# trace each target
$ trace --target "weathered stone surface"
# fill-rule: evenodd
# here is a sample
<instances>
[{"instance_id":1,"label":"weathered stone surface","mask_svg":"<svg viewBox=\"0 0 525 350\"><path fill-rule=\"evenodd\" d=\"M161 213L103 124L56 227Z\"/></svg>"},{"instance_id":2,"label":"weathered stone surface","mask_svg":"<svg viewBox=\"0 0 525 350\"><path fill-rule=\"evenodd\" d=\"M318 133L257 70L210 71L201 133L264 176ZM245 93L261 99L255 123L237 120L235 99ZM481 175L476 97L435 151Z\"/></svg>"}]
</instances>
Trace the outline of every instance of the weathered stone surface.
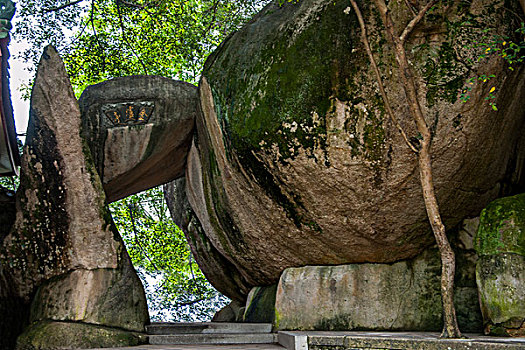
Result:
<instances>
[{"instance_id":1,"label":"weathered stone surface","mask_svg":"<svg viewBox=\"0 0 525 350\"><path fill-rule=\"evenodd\" d=\"M82 322L92 324L96 324L139 332L144 332L144 327L149 320L144 291L138 287L141 283L132 266L126 252L124 252L122 269L76 270L68 274L49 281L39 288L33 301L31 309L30 321L35 322L45 320L68 321Z\"/></svg>"},{"instance_id":2,"label":"weathered stone surface","mask_svg":"<svg viewBox=\"0 0 525 350\"><path fill-rule=\"evenodd\" d=\"M79 100L83 121L83 131L93 155L98 172L102 178L108 201L110 202L140 191L162 184L184 175L187 154L192 138L195 120L199 108L197 88L190 84L156 76L132 76L117 78L86 88Z\"/></svg>"},{"instance_id":3,"label":"weathered stone surface","mask_svg":"<svg viewBox=\"0 0 525 350\"><path fill-rule=\"evenodd\" d=\"M132 267L124 246L107 208L101 181L96 171L88 149L80 134L80 111L62 61L53 47L46 47L40 62L32 94L30 119L22 164L21 183L17 193L17 208L15 224L3 243L1 264L11 273L14 295L26 304L33 301L31 321L44 320L73 321L114 327L119 329L142 330L149 319L143 288ZM38 349L67 348L78 340L71 340L59 329L55 334L44 325L31 327L22 338L29 336L31 344L38 344ZM102 346L105 342L98 344L91 338L92 344Z\"/></svg>"},{"instance_id":4,"label":"weathered stone surface","mask_svg":"<svg viewBox=\"0 0 525 350\"><path fill-rule=\"evenodd\" d=\"M273 323L275 320L275 309L277 285L262 287L254 287L250 292L247 299L246 307L243 318L243 322L254 323Z\"/></svg>"},{"instance_id":5,"label":"weathered stone surface","mask_svg":"<svg viewBox=\"0 0 525 350\"><path fill-rule=\"evenodd\" d=\"M480 256L476 271L476 277L485 327L485 333L496 335L525 336L525 193L515 196L498 199L490 203L482 212L480 218L480 223L475 240L475 248Z\"/></svg>"},{"instance_id":6,"label":"weathered stone surface","mask_svg":"<svg viewBox=\"0 0 525 350\"><path fill-rule=\"evenodd\" d=\"M80 323L43 321L32 325L18 338L16 350L42 350L44 349L55 350L85 349L116 347L140 345L147 343L147 337L143 334L116 329L100 327Z\"/></svg>"},{"instance_id":7,"label":"weathered stone surface","mask_svg":"<svg viewBox=\"0 0 525 350\"><path fill-rule=\"evenodd\" d=\"M165 196L174 222L182 229L190 246L192 252L199 266L208 280L216 289L230 298L244 304L249 290L248 284L236 267L219 252L210 241L205 234L201 224L195 213L189 204L186 192L186 182L185 178L181 178L170 183L164 187ZM191 148L188 162L197 160L198 156L195 152L195 148Z\"/></svg>"},{"instance_id":8,"label":"weathered stone surface","mask_svg":"<svg viewBox=\"0 0 525 350\"><path fill-rule=\"evenodd\" d=\"M0 349L9 350L14 349L17 337L21 334L24 328L28 323L28 318L29 310L28 306L21 298L17 296L13 281L9 271L0 263L0 336Z\"/></svg>"},{"instance_id":9,"label":"weathered stone surface","mask_svg":"<svg viewBox=\"0 0 525 350\"><path fill-rule=\"evenodd\" d=\"M275 327L280 330L400 330L439 331L442 327L442 311L440 293L440 263L437 251L431 248L416 259L391 264L355 264L335 266L308 266L301 268L289 268L284 271L278 284L275 308ZM467 332L478 331L482 328L481 316L477 299L473 276L456 275L458 281L455 291L455 299L459 323L462 330Z\"/></svg>"},{"instance_id":10,"label":"weathered stone surface","mask_svg":"<svg viewBox=\"0 0 525 350\"><path fill-rule=\"evenodd\" d=\"M224 307L220 310L216 312L212 319L212 322L242 322L244 307L244 305L237 301L233 300L232 302Z\"/></svg>"},{"instance_id":11,"label":"weathered stone surface","mask_svg":"<svg viewBox=\"0 0 525 350\"><path fill-rule=\"evenodd\" d=\"M484 256L480 257L478 264L476 269L480 303L485 325L484 329L486 334L496 335L517 336L525 336L525 257L517 254L501 253L503 254Z\"/></svg>"},{"instance_id":12,"label":"weathered stone surface","mask_svg":"<svg viewBox=\"0 0 525 350\"><path fill-rule=\"evenodd\" d=\"M79 108L61 59L53 47L47 47L40 62L32 94L30 118L21 169L21 182L17 197L17 218L11 234L4 241L4 260L13 270L20 296L27 298L42 281L74 269L118 268L118 250L121 244L112 230L109 213L105 207L105 200L101 185L89 155L89 150L83 148L83 141L80 136L80 115Z\"/></svg>"},{"instance_id":13,"label":"weathered stone surface","mask_svg":"<svg viewBox=\"0 0 525 350\"><path fill-rule=\"evenodd\" d=\"M15 221L15 215L16 211L15 202L15 193L0 186L0 245L4 239L9 233Z\"/></svg>"},{"instance_id":14,"label":"weathered stone surface","mask_svg":"<svg viewBox=\"0 0 525 350\"><path fill-rule=\"evenodd\" d=\"M16 292L10 271L3 264L0 260L0 316L0 340L0 349L13 349L18 335L20 334L27 323L28 313L28 305L17 296ZM0 247L5 238L8 234L15 221L15 193L7 190L0 186Z\"/></svg>"},{"instance_id":15,"label":"weathered stone surface","mask_svg":"<svg viewBox=\"0 0 525 350\"><path fill-rule=\"evenodd\" d=\"M209 241L217 251L235 266L250 286L269 285L275 282L286 267L372 262L387 263L415 257L433 242L422 198L416 159L386 115L368 59L360 40L360 30L354 11L344 14L349 5L347 1L306 0L282 6L269 5L257 17L229 39L208 59L200 86L202 117L197 120L198 136L192 153L199 154L188 161L188 197ZM525 67L510 72L498 59L482 61L470 71L458 61L477 54L469 49L469 43L484 40L486 34L476 30L463 31L460 37L447 36L447 26L435 16L417 27L408 44L411 63L429 84L419 86L426 114L433 127L434 176L438 199L447 228L455 227L465 217L477 216L486 203L498 196L501 189L522 183L524 148L517 147L524 132ZM406 120L406 102L396 69L382 68L394 66L392 50L383 40L383 28L377 24L378 15L371 3L364 3L363 11L376 52L394 110L411 136L417 135L412 124ZM447 20L458 24L471 13L484 28L496 22L500 35L514 31L508 13L502 9L501 3L484 0L471 6L448 7ZM488 84L476 83L468 103L457 100L457 91L474 71L480 74L495 74L497 78ZM396 25L408 23L410 12L396 2L391 2ZM498 112L494 112L484 98L492 86L497 86ZM482 10L486 4L492 11Z\"/></svg>"}]
</instances>

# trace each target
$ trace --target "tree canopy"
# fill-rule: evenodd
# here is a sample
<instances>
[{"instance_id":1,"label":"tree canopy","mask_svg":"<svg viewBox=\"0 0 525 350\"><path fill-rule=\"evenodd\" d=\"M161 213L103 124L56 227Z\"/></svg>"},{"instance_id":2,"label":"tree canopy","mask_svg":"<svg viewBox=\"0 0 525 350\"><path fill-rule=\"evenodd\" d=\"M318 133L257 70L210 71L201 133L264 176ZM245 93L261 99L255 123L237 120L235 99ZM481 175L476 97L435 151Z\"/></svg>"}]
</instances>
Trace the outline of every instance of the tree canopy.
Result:
<instances>
[{"instance_id":1,"label":"tree canopy","mask_svg":"<svg viewBox=\"0 0 525 350\"><path fill-rule=\"evenodd\" d=\"M48 43L55 45L63 57L74 88L79 93L87 86L110 78L136 74L158 75L196 83L205 59L220 43L228 35L237 29L257 12L269 0L236 0L230 1L216 0L83 0L20 0L17 5L19 22L14 29L14 39L26 39L33 44L23 54L24 59L35 62L35 67L43 46Z\"/></svg>"}]
</instances>

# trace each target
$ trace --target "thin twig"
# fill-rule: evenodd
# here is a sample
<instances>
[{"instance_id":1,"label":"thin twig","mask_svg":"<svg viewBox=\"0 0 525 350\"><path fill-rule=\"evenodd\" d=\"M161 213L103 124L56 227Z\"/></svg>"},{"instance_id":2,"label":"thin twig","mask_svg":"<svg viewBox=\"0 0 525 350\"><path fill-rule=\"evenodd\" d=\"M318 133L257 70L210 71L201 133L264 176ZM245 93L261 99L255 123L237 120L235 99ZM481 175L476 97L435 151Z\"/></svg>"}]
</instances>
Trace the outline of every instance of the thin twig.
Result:
<instances>
[{"instance_id":1,"label":"thin twig","mask_svg":"<svg viewBox=\"0 0 525 350\"><path fill-rule=\"evenodd\" d=\"M419 12L408 24L405 28L399 39L403 43L404 43L417 24L422 20L430 8L432 8L437 2L437 0L433 0L429 2L428 2L426 6L422 9Z\"/></svg>"},{"instance_id":2,"label":"thin twig","mask_svg":"<svg viewBox=\"0 0 525 350\"><path fill-rule=\"evenodd\" d=\"M44 13L55 12L66 8L77 4L85 0L75 0L75 1L67 3L63 5L55 7L48 8L42 9L42 13Z\"/></svg>"},{"instance_id":3,"label":"thin twig","mask_svg":"<svg viewBox=\"0 0 525 350\"><path fill-rule=\"evenodd\" d=\"M405 3L413 15L416 16L417 14L416 10L415 12L415 7L407 0L405 0Z\"/></svg>"},{"instance_id":4,"label":"thin twig","mask_svg":"<svg viewBox=\"0 0 525 350\"><path fill-rule=\"evenodd\" d=\"M149 260L151 264L155 269L155 270L160 271L155 264L151 259L145 250L142 246L140 242L135 224L135 220L131 209L131 204L128 204L127 206L131 221L134 234L135 240L139 248L147 259Z\"/></svg>"},{"instance_id":5,"label":"thin twig","mask_svg":"<svg viewBox=\"0 0 525 350\"><path fill-rule=\"evenodd\" d=\"M355 0L350 0L355 12L356 12L361 29L361 34L362 40L370 60L371 64L376 75L377 80L380 91L388 114L390 118L401 134L403 138L408 146L413 152L418 153L418 150L414 146L409 140L407 135L404 130L399 123L395 115L391 106L382 81L381 74L377 65L370 46L367 36L367 31L365 23L361 12Z\"/></svg>"},{"instance_id":6,"label":"thin twig","mask_svg":"<svg viewBox=\"0 0 525 350\"><path fill-rule=\"evenodd\" d=\"M176 306L177 307L187 306L195 304L206 300L206 298L200 298L193 301L181 303L177 303Z\"/></svg>"},{"instance_id":7,"label":"thin twig","mask_svg":"<svg viewBox=\"0 0 525 350\"><path fill-rule=\"evenodd\" d=\"M209 24L204 33L204 34L208 33L211 29L215 21L217 16L217 11L219 2L220 1L216 0L211 8L208 10L207 11L213 10L213 15L211 20Z\"/></svg>"},{"instance_id":8,"label":"thin twig","mask_svg":"<svg viewBox=\"0 0 525 350\"><path fill-rule=\"evenodd\" d=\"M105 58L103 46L101 45L96 29L94 22L95 1L96 0L92 0L91 4L90 17L90 21L92 26L93 34L95 38L97 45L98 46L100 51L100 55L102 59L102 71L105 71Z\"/></svg>"}]
</instances>

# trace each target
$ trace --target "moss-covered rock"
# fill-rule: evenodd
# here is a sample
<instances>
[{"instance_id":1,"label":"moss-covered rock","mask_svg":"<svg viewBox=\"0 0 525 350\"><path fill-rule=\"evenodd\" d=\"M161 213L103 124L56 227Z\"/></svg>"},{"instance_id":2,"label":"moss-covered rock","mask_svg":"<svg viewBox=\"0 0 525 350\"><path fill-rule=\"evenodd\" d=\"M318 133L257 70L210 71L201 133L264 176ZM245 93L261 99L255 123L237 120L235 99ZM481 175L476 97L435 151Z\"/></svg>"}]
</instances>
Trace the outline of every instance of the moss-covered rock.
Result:
<instances>
[{"instance_id":1,"label":"moss-covered rock","mask_svg":"<svg viewBox=\"0 0 525 350\"><path fill-rule=\"evenodd\" d=\"M480 224L475 239L475 248L480 256L476 270L476 277L481 307L484 319L485 333L494 335L525 336L525 194L521 194L510 197L500 198L490 203L482 212L480 218Z\"/></svg>"},{"instance_id":2,"label":"moss-covered rock","mask_svg":"<svg viewBox=\"0 0 525 350\"><path fill-rule=\"evenodd\" d=\"M520 336L525 336L525 257L521 255L509 253L503 253L496 255L481 256L477 266L476 272L480 303L484 321L485 333L493 335Z\"/></svg>"},{"instance_id":3,"label":"moss-covered rock","mask_svg":"<svg viewBox=\"0 0 525 350\"><path fill-rule=\"evenodd\" d=\"M264 323L273 323L275 319L275 307L277 284L271 286L257 287L252 288L248 296L245 310L243 318L243 322Z\"/></svg>"},{"instance_id":4,"label":"moss-covered rock","mask_svg":"<svg viewBox=\"0 0 525 350\"><path fill-rule=\"evenodd\" d=\"M202 113L197 119L197 134L192 152L198 156L188 160L187 183L189 201L210 243L242 276L242 288L275 284L284 269L295 266L358 263L391 263L417 256L434 242L421 193L417 160L385 113L377 82L360 38L361 33L355 13L345 0L302 0L278 6L278 0L267 6L248 24L225 41L208 59L199 88ZM519 101L525 99L525 67L511 71L498 59L482 60L472 66L465 64L465 58L476 58L472 44L487 40L483 29L498 24L492 35L513 35L519 25L499 1L469 2L454 1L448 6L437 6L417 27L407 43L407 50L418 85L425 115L433 130L433 165L436 190L446 227L454 227L466 217L476 216L504 188L521 183L520 162L525 148L517 146L525 127L525 113ZM418 136L408 114L403 87L398 75L392 49L385 37L380 17L372 1L360 3L369 31L369 38L395 113L411 137L416 141ZM458 99L457 89L471 76L478 73L497 75L490 83L477 82L466 105ZM403 2L392 2L388 5L400 33L413 15ZM493 85L497 86L498 113L493 110L484 98Z\"/></svg>"},{"instance_id":5,"label":"moss-covered rock","mask_svg":"<svg viewBox=\"0 0 525 350\"><path fill-rule=\"evenodd\" d=\"M80 323L41 321L30 326L25 331L18 339L17 343L16 350L59 350L82 349L114 347L131 346L146 344L147 338L144 334L131 332L112 328Z\"/></svg>"},{"instance_id":6,"label":"moss-covered rock","mask_svg":"<svg viewBox=\"0 0 525 350\"><path fill-rule=\"evenodd\" d=\"M479 255L496 255L502 253L513 253L525 256L525 194L520 194L510 197L500 198L490 203L482 212L480 218L480 223L475 240L475 246L476 250Z\"/></svg>"}]
</instances>

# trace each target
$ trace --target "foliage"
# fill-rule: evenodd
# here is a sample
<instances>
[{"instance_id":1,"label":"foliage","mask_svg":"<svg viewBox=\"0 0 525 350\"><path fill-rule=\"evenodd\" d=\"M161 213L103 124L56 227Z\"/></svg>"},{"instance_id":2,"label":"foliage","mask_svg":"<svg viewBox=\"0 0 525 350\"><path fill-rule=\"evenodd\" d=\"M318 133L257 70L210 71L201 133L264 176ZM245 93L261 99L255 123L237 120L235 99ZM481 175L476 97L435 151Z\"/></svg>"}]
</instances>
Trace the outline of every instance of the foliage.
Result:
<instances>
[{"instance_id":1,"label":"foliage","mask_svg":"<svg viewBox=\"0 0 525 350\"><path fill-rule=\"evenodd\" d=\"M20 180L19 176L6 176L4 177L0 177L0 187L13 191L16 191L19 185L20 181ZM19 138L18 140L17 138L17 143L20 156L22 155L23 151L23 145Z\"/></svg>"},{"instance_id":2,"label":"foliage","mask_svg":"<svg viewBox=\"0 0 525 350\"><path fill-rule=\"evenodd\" d=\"M117 0L79 0L75 1L61 0L22 0L18 3L20 20L14 31L15 38L24 38L33 43L32 47L25 51L23 55L24 59L36 62L45 43L53 43L64 58L68 72L77 93L82 92L86 86L115 77L139 74L160 75L194 83L198 81L201 69L205 59L227 35L234 31L255 13L268 0L179 0L175 1L161 0L137 0L133 1Z\"/></svg>"},{"instance_id":3,"label":"foliage","mask_svg":"<svg viewBox=\"0 0 525 350\"><path fill-rule=\"evenodd\" d=\"M490 40L483 42L477 42L472 47L478 51L477 57L473 60L469 60L469 64L474 64L483 60L487 60L493 56L498 56L504 60L508 64L508 69L513 71L519 65L525 61L525 23L521 21L520 26L516 31L516 38L511 38L507 36L493 35ZM476 80L483 83L487 82L491 79L497 77L493 74L487 75L483 74L476 77L473 77L467 80L467 85L461 92L460 98L462 102L467 102L470 98L469 92L471 92ZM489 103L493 110L497 111L498 109L494 101L495 97L496 87L492 86L488 94L485 98ZM493 29L487 28L482 31L486 34Z\"/></svg>"},{"instance_id":4,"label":"foliage","mask_svg":"<svg viewBox=\"0 0 525 350\"><path fill-rule=\"evenodd\" d=\"M122 236L132 261L145 287L151 316L154 321L206 321L219 308L225 305L228 300L217 292L207 281L193 258L183 232L176 226L169 216L168 209L160 186L111 204L110 208L117 227Z\"/></svg>"},{"instance_id":5,"label":"foliage","mask_svg":"<svg viewBox=\"0 0 525 350\"><path fill-rule=\"evenodd\" d=\"M19 182L19 177L17 176L9 176L5 177L0 177L0 187L2 187L9 190L14 191L18 188Z\"/></svg>"}]
</instances>

